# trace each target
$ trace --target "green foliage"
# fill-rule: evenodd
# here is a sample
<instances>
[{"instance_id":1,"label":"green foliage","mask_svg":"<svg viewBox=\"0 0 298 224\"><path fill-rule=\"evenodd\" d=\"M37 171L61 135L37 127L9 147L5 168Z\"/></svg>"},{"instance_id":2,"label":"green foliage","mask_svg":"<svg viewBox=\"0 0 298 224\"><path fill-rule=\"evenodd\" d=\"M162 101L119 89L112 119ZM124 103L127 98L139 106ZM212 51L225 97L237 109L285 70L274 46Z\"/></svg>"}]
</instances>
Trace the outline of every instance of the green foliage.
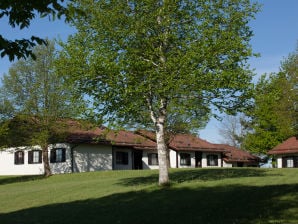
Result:
<instances>
[{"instance_id":1,"label":"green foliage","mask_svg":"<svg viewBox=\"0 0 298 224\"><path fill-rule=\"evenodd\" d=\"M266 151L271 149L286 139L296 134L297 134L297 123L298 113L297 109L298 97L298 86L297 53L289 56L282 64L280 72L276 74L270 74L269 76L263 75L255 86L255 96L254 94L255 106L247 113L251 118L251 123L249 127L253 129L253 132L249 133L245 140L245 147L251 151L266 153Z\"/></svg>"},{"instance_id":2,"label":"green foliage","mask_svg":"<svg viewBox=\"0 0 298 224\"><path fill-rule=\"evenodd\" d=\"M65 128L58 121L62 118L73 118L79 116L85 106L84 102L75 92L72 86L67 85L61 76L59 76L55 68L56 54L53 41L48 41L47 46L36 46L33 52L38 58L35 60L31 58L25 60L21 60L11 66L8 74L3 76L2 84L4 85L0 88L1 104L5 106L0 110L1 114L0 117L2 121L2 134L6 129L8 132L6 138L5 144L9 146L24 145L39 145L44 146L55 141L53 138L59 130ZM2 140L1 144L5 143Z\"/></svg>"},{"instance_id":3,"label":"green foliage","mask_svg":"<svg viewBox=\"0 0 298 224\"><path fill-rule=\"evenodd\" d=\"M13 117L14 112L14 108L10 101L7 98L7 94L4 89L0 87L0 121L3 120Z\"/></svg>"},{"instance_id":4,"label":"green foliage","mask_svg":"<svg viewBox=\"0 0 298 224\"><path fill-rule=\"evenodd\" d=\"M176 1L175 3L167 1L100 1L86 0L74 2L73 7L85 12L85 16L76 15L73 24L79 32L68 39L68 43L64 45L59 60L65 75L72 79L79 89L89 96L99 113L105 115L105 119L110 122L114 121L118 123L140 123L146 125L151 122L150 117L159 118L165 114L174 117L182 115L178 120L197 128L203 127L211 112L210 105L220 110L234 111L241 108L245 105L246 95L252 75L246 66L246 60L253 55L249 43L252 33L247 24L257 10L257 6L246 0L232 1ZM166 119L165 124L170 121Z\"/></svg>"},{"instance_id":5,"label":"green foliage","mask_svg":"<svg viewBox=\"0 0 298 224\"><path fill-rule=\"evenodd\" d=\"M24 0L20 1L16 0L4 0L0 2L0 19L7 17L9 25L13 28L18 27L21 29L29 27L32 20L38 15L41 17L49 16L49 18L55 19L56 17L60 19L63 16L68 14L63 0L43 0L39 1L31 0ZM46 44L46 40L42 39L38 37L34 36L28 39L22 39L10 40L0 35L0 53L1 57L8 56L10 61L12 61L16 58L18 59L31 57L35 58L32 48L38 44Z\"/></svg>"},{"instance_id":6,"label":"green foliage","mask_svg":"<svg viewBox=\"0 0 298 224\"><path fill-rule=\"evenodd\" d=\"M290 105L289 108L293 108L291 111L290 116L292 120L293 124L293 129L296 136L298 136L298 46L296 50L296 51L288 56L288 58L282 62L281 69L282 67L282 71L286 77L285 84L286 85L288 89L288 93L289 97L288 101Z\"/></svg>"},{"instance_id":7,"label":"green foliage","mask_svg":"<svg viewBox=\"0 0 298 224\"><path fill-rule=\"evenodd\" d=\"M182 0L172 1L147 0L141 1L130 0L110 1L88 0L76 0L70 6L86 14L76 14L72 23L76 28L78 32L67 40L60 55L61 70L83 93L88 95L97 112L111 125L117 125L140 124L146 127L153 126L156 132L156 137L160 171L159 182L162 186L169 183L166 158L167 150L164 136L167 130L177 128L183 131L187 128L191 130L203 127L211 114L211 106L221 111L234 111L241 108L246 104L247 92L252 75L246 64L247 59L252 56L252 51L249 43L252 33L247 24L258 9L256 4L251 4L249 0L197 1L186 1Z\"/></svg>"}]
</instances>

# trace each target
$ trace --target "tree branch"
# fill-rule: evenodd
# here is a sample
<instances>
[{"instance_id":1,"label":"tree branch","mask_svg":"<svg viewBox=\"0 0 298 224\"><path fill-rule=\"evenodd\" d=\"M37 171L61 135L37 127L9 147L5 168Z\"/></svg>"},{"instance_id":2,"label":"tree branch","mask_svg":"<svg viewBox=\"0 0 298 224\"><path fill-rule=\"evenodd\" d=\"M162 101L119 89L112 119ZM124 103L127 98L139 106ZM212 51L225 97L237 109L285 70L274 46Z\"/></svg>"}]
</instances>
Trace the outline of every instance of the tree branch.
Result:
<instances>
[{"instance_id":1,"label":"tree branch","mask_svg":"<svg viewBox=\"0 0 298 224\"><path fill-rule=\"evenodd\" d=\"M154 112L152 104L152 95L150 91L148 98L147 96L146 99L150 113L150 116L154 124L156 124L157 120L156 115Z\"/></svg>"},{"instance_id":2,"label":"tree branch","mask_svg":"<svg viewBox=\"0 0 298 224\"><path fill-rule=\"evenodd\" d=\"M144 61L152 63L154 66L158 67L160 66L151 60L147 59L143 57L140 58L144 60Z\"/></svg>"}]
</instances>

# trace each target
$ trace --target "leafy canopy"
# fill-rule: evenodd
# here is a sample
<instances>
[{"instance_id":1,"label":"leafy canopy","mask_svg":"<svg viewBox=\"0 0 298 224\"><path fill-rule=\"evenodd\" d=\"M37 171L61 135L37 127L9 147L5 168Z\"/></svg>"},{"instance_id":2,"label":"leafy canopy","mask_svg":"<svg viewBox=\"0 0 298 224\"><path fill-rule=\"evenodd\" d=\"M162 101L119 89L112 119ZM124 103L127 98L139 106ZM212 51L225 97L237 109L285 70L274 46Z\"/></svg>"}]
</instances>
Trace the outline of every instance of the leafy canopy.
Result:
<instances>
[{"instance_id":1,"label":"leafy canopy","mask_svg":"<svg viewBox=\"0 0 298 224\"><path fill-rule=\"evenodd\" d=\"M233 111L242 107L247 97L246 93L252 76L245 63L252 53L249 41L252 34L247 24L257 10L257 6L248 0L189 1L181 0L170 1L166 0L147 0L143 1L133 0L108 1L92 0L78 0L73 2L71 7L86 13L82 15L76 14L72 23L79 32L69 38L60 55L60 61L63 72L84 93L90 97L91 102L106 121L113 125L140 124L147 128L150 122L156 132L156 137L159 165L159 185L169 185L166 139L165 135L175 122L185 130L185 124L189 123L189 129L202 127L211 113L211 106L220 110Z\"/></svg>"},{"instance_id":2,"label":"leafy canopy","mask_svg":"<svg viewBox=\"0 0 298 224\"><path fill-rule=\"evenodd\" d=\"M255 105L247 114L251 119L249 126L253 131L246 136L244 144L246 148L252 151L265 153L286 139L296 134L297 135L298 112L297 108L298 102L298 72L297 68L298 62L297 52L295 52L282 62L280 71L277 74L263 75L255 86L254 97Z\"/></svg>"},{"instance_id":3,"label":"leafy canopy","mask_svg":"<svg viewBox=\"0 0 298 224\"><path fill-rule=\"evenodd\" d=\"M111 122L116 119L118 123L139 123L147 125L151 118L158 118L163 115L184 116L187 120L183 118L177 120L184 120L197 127L203 126L211 111L211 106L216 109L230 111L242 108L247 97L246 92L249 87L252 74L249 70L246 63L248 58L253 55L249 41L253 34L247 24L259 8L256 4L251 4L249 0L225 1L186 1L182 0L172 1L155 1L151 0L139 1L110 1L80 0L73 3L73 7L85 12L85 15L76 15L72 24L77 28L78 32L68 39L60 56L60 62L65 74L74 81L78 88L88 95L100 114L104 114L106 119Z\"/></svg>"},{"instance_id":4,"label":"leafy canopy","mask_svg":"<svg viewBox=\"0 0 298 224\"><path fill-rule=\"evenodd\" d=\"M53 41L47 41L47 45L36 46L32 52L37 56L36 60L29 58L25 60L21 60L13 64L9 70L9 73L4 75L2 81L3 84L0 89L0 113L2 135L12 136L10 140L7 136L6 138L7 145L40 144L38 145L48 144L53 138L59 129L63 129L60 121L57 128L57 122L62 118L73 118L79 116L85 106L84 102L75 92L72 86L67 85L63 78L57 72L55 68L56 52ZM24 136L24 138L15 138L19 136ZM4 144L3 140L0 144Z\"/></svg>"},{"instance_id":5,"label":"leafy canopy","mask_svg":"<svg viewBox=\"0 0 298 224\"><path fill-rule=\"evenodd\" d=\"M63 15L67 15L67 9L63 3L66 0L20 0L0 0L0 19L7 17L8 19L8 24L13 28L18 27L21 29L28 28L32 20L37 16L44 17L48 16L53 19L58 18L60 19ZM13 61L16 57L17 59L31 57L36 58L31 49L38 44L46 44L46 40L39 38L41 37L33 36L28 39L20 39L10 40L5 38L4 34L0 34L0 53L1 57L8 56L10 61Z\"/></svg>"}]
</instances>

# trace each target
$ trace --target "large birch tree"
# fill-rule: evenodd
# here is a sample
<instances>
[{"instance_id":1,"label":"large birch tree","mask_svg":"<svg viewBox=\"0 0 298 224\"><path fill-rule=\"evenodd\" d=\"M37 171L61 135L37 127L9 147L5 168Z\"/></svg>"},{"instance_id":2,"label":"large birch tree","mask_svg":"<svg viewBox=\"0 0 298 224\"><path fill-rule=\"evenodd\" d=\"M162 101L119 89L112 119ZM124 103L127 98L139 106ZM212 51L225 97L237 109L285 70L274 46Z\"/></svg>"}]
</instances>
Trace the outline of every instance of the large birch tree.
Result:
<instances>
[{"instance_id":1,"label":"large birch tree","mask_svg":"<svg viewBox=\"0 0 298 224\"><path fill-rule=\"evenodd\" d=\"M82 92L88 95L99 113L110 123L124 124L131 123L140 123L146 126L149 120L155 127L159 164L159 185L169 184L168 169L166 159L167 149L165 139L165 134L169 115L177 115L186 117L193 124L198 124L216 110L231 112L242 107L246 97L246 91L250 84L252 75L247 65L247 59L253 55L249 42L252 34L248 24L258 10L258 6L248 0L198 0L194 1L178 0L173 1L165 0L120 0L116 1L78 0L71 6L85 14L75 15L71 24L77 28L77 33L69 38L67 43L63 47L60 60L61 66Z\"/></svg>"}]
</instances>

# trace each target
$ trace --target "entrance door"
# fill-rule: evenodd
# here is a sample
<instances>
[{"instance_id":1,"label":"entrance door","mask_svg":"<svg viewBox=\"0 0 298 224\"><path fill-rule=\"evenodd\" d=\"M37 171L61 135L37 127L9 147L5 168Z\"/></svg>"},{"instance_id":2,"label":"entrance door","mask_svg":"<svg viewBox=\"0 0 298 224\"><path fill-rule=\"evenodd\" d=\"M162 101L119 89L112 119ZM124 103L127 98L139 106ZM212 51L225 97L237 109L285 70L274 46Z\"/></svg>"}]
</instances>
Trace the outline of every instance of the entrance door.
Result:
<instances>
[{"instance_id":1,"label":"entrance door","mask_svg":"<svg viewBox=\"0 0 298 224\"><path fill-rule=\"evenodd\" d=\"M195 155L195 167L202 167L201 160L202 162L202 152L197 152L196 150Z\"/></svg>"},{"instance_id":2,"label":"entrance door","mask_svg":"<svg viewBox=\"0 0 298 224\"><path fill-rule=\"evenodd\" d=\"M143 164L142 160L143 152L140 150L134 150L133 153L133 169L138 170L143 169Z\"/></svg>"},{"instance_id":3,"label":"entrance door","mask_svg":"<svg viewBox=\"0 0 298 224\"><path fill-rule=\"evenodd\" d=\"M237 162L237 167L243 167L244 166L243 162Z\"/></svg>"}]
</instances>

